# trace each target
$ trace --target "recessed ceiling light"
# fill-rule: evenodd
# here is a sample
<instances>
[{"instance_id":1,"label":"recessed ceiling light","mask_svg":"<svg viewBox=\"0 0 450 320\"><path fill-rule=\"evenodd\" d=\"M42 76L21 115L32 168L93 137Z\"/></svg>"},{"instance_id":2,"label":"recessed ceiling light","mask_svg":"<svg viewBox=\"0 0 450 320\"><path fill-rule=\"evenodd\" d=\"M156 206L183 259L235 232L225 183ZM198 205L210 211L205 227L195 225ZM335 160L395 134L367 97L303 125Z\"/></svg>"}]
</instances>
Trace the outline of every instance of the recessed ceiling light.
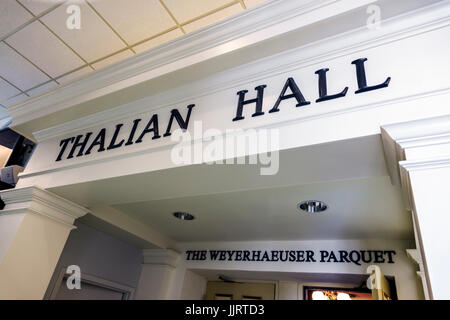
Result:
<instances>
[{"instance_id":1,"label":"recessed ceiling light","mask_svg":"<svg viewBox=\"0 0 450 320\"><path fill-rule=\"evenodd\" d=\"M181 220L194 220L195 218L194 216L188 213L184 212L175 212L174 211L173 216Z\"/></svg>"},{"instance_id":2,"label":"recessed ceiling light","mask_svg":"<svg viewBox=\"0 0 450 320\"><path fill-rule=\"evenodd\" d=\"M309 213L320 213L325 211L329 207L324 202L315 200L307 200L309 201L304 201L298 204L297 207L300 210Z\"/></svg>"}]
</instances>

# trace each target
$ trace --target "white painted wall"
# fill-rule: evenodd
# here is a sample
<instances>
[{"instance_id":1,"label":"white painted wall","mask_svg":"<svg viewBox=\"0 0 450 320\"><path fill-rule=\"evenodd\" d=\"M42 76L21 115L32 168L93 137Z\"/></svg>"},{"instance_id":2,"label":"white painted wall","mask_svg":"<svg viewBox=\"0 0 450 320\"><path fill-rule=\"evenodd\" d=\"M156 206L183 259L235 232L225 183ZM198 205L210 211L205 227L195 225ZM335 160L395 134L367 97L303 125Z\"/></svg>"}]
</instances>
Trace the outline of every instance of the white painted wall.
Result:
<instances>
[{"instance_id":1,"label":"white painted wall","mask_svg":"<svg viewBox=\"0 0 450 320\"><path fill-rule=\"evenodd\" d=\"M139 277L141 271L142 255L141 249L119 240L111 236L80 223L75 223L78 229L72 230L67 241L47 290L46 297L50 295L61 269L70 265L77 265L81 268L82 278L84 273L103 279L131 287L136 288L138 283Z\"/></svg>"},{"instance_id":2,"label":"white painted wall","mask_svg":"<svg viewBox=\"0 0 450 320\"><path fill-rule=\"evenodd\" d=\"M186 270L181 293L180 299L185 300L203 300L206 293L207 279L189 270Z\"/></svg>"},{"instance_id":3,"label":"white painted wall","mask_svg":"<svg viewBox=\"0 0 450 320\"><path fill-rule=\"evenodd\" d=\"M25 213L22 214L0 215L0 264L5 254L13 240L13 238L20 226L25 216Z\"/></svg>"},{"instance_id":4,"label":"white painted wall","mask_svg":"<svg viewBox=\"0 0 450 320\"><path fill-rule=\"evenodd\" d=\"M423 251L423 257L429 278L429 286L431 289L431 297L434 299L445 300L450 299L450 294L447 287L450 283L450 274L449 270L450 262L450 249L448 237L448 232L450 224L450 212L446 203L449 196L450 166L447 163L447 167L414 170L410 172L410 176L412 191L414 199L414 209Z\"/></svg>"},{"instance_id":5,"label":"white painted wall","mask_svg":"<svg viewBox=\"0 0 450 320\"><path fill-rule=\"evenodd\" d=\"M301 298L299 298L298 283L294 281L279 281L278 288L278 300L297 300Z\"/></svg>"}]
</instances>

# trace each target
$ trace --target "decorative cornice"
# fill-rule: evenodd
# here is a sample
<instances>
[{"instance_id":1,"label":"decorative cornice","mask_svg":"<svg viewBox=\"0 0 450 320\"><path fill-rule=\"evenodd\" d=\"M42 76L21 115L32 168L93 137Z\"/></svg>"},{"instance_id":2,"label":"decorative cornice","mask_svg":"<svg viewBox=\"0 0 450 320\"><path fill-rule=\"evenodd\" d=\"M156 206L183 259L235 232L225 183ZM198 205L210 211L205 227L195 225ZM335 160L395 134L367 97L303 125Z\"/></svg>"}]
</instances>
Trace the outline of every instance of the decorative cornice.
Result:
<instances>
[{"instance_id":1,"label":"decorative cornice","mask_svg":"<svg viewBox=\"0 0 450 320\"><path fill-rule=\"evenodd\" d=\"M415 249L407 249L406 252L408 257L414 261L417 265L421 265L422 263L422 258L420 253L419 250Z\"/></svg>"},{"instance_id":2,"label":"decorative cornice","mask_svg":"<svg viewBox=\"0 0 450 320\"><path fill-rule=\"evenodd\" d=\"M400 166L406 169L430 168L430 166L448 166L448 161L447 156L450 156L450 152L440 155L436 155L432 158L423 157L419 159L407 158L407 150L422 148L429 146L450 145L450 116L439 117L407 122L383 126L381 130L384 150L389 172L394 185L400 185L401 179Z\"/></svg>"},{"instance_id":3,"label":"decorative cornice","mask_svg":"<svg viewBox=\"0 0 450 320\"><path fill-rule=\"evenodd\" d=\"M441 168L450 166L450 116L438 117L383 126L381 130L384 151L389 174L394 185L402 186L403 196L407 210L412 210L413 198L411 193L409 171Z\"/></svg>"},{"instance_id":4,"label":"decorative cornice","mask_svg":"<svg viewBox=\"0 0 450 320\"><path fill-rule=\"evenodd\" d=\"M71 228L74 228L73 224L74 220L83 216L88 213L87 209L81 206L43 189L34 186L30 187L6 190L0 192L0 196L5 204L5 208L0 213L0 215L8 214L27 213L32 213L47 218Z\"/></svg>"},{"instance_id":5,"label":"decorative cornice","mask_svg":"<svg viewBox=\"0 0 450 320\"><path fill-rule=\"evenodd\" d=\"M116 107L32 133L38 142L39 142L76 131L111 122L138 114L180 104L186 101L193 101L198 97L229 89L238 85L242 85L282 73L298 70L312 64L322 63L340 56L379 46L401 39L414 36L450 24L450 16L444 14L444 10L450 10L450 2L444 2L391 18L383 22L383 28L379 31L370 31L365 27L360 28L271 56L226 71L211 79L205 79ZM418 93L414 95L374 104L366 107L376 107L384 104L395 103L437 95L449 94L450 88L444 88L436 91ZM92 81L86 78L86 82ZM351 108L355 110L360 108Z\"/></svg>"},{"instance_id":6,"label":"decorative cornice","mask_svg":"<svg viewBox=\"0 0 450 320\"><path fill-rule=\"evenodd\" d=\"M240 14L208 27L194 32L100 70L87 75L76 81L61 86L49 92L7 108L13 119L12 127L26 122L73 106L140 83L214 57L229 52L272 38L362 6L375 2L375 0L294 0L290 1L282 0L270 0L258 7L244 11Z\"/></svg>"},{"instance_id":7,"label":"decorative cornice","mask_svg":"<svg viewBox=\"0 0 450 320\"><path fill-rule=\"evenodd\" d=\"M181 254L171 249L143 249L144 264L167 265L175 268L178 264Z\"/></svg>"},{"instance_id":8,"label":"decorative cornice","mask_svg":"<svg viewBox=\"0 0 450 320\"><path fill-rule=\"evenodd\" d=\"M449 157L438 159L429 159L417 161L402 161L399 163L401 168L403 168L408 172L420 170L439 169L439 168L450 167L450 155Z\"/></svg>"}]
</instances>

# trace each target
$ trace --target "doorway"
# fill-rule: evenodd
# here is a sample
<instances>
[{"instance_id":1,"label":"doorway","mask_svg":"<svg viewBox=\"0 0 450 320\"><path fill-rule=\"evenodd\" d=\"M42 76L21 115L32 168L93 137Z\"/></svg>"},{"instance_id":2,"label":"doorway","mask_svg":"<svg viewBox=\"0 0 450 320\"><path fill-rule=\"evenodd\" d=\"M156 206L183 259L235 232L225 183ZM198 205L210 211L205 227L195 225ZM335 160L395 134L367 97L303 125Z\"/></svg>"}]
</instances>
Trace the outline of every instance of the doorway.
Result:
<instances>
[{"instance_id":1,"label":"doorway","mask_svg":"<svg viewBox=\"0 0 450 320\"><path fill-rule=\"evenodd\" d=\"M275 300L276 285L273 283L265 283L243 282L234 282L212 281L208 281L206 291L206 300Z\"/></svg>"}]
</instances>

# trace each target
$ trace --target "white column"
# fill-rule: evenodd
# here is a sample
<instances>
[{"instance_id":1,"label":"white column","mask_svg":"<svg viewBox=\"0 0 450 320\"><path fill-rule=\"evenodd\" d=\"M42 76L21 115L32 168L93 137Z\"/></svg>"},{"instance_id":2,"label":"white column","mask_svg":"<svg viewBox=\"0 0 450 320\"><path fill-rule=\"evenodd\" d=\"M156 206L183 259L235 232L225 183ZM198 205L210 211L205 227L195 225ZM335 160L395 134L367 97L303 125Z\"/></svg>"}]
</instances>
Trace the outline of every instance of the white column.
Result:
<instances>
[{"instance_id":1,"label":"white column","mask_svg":"<svg viewBox=\"0 0 450 320\"><path fill-rule=\"evenodd\" d=\"M156 300L179 299L181 285L184 277L179 275L185 274L184 273L180 266L180 254L170 249L145 249L143 252L144 263L142 265L142 269L137 289L136 290L135 299L144 300Z\"/></svg>"},{"instance_id":2,"label":"white column","mask_svg":"<svg viewBox=\"0 0 450 320\"><path fill-rule=\"evenodd\" d=\"M43 299L46 290L70 231L75 228L73 224L74 220L89 212L84 208L52 193L35 187L26 187L28 188L13 189L0 192L0 196L6 206L0 213L0 299Z\"/></svg>"},{"instance_id":3,"label":"white column","mask_svg":"<svg viewBox=\"0 0 450 320\"><path fill-rule=\"evenodd\" d=\"M405 202L408 208L412 213L416 239L416 249L407 252L419 266L418 275L422 278L426 299L450 299L450 293L447 289L450 285L450 242L448 238L450 227L450 116L441 117L410 122L385 126L382 129L383 142L388 166L393 182L402 186Z\"/></svg>"}]
</instances>

